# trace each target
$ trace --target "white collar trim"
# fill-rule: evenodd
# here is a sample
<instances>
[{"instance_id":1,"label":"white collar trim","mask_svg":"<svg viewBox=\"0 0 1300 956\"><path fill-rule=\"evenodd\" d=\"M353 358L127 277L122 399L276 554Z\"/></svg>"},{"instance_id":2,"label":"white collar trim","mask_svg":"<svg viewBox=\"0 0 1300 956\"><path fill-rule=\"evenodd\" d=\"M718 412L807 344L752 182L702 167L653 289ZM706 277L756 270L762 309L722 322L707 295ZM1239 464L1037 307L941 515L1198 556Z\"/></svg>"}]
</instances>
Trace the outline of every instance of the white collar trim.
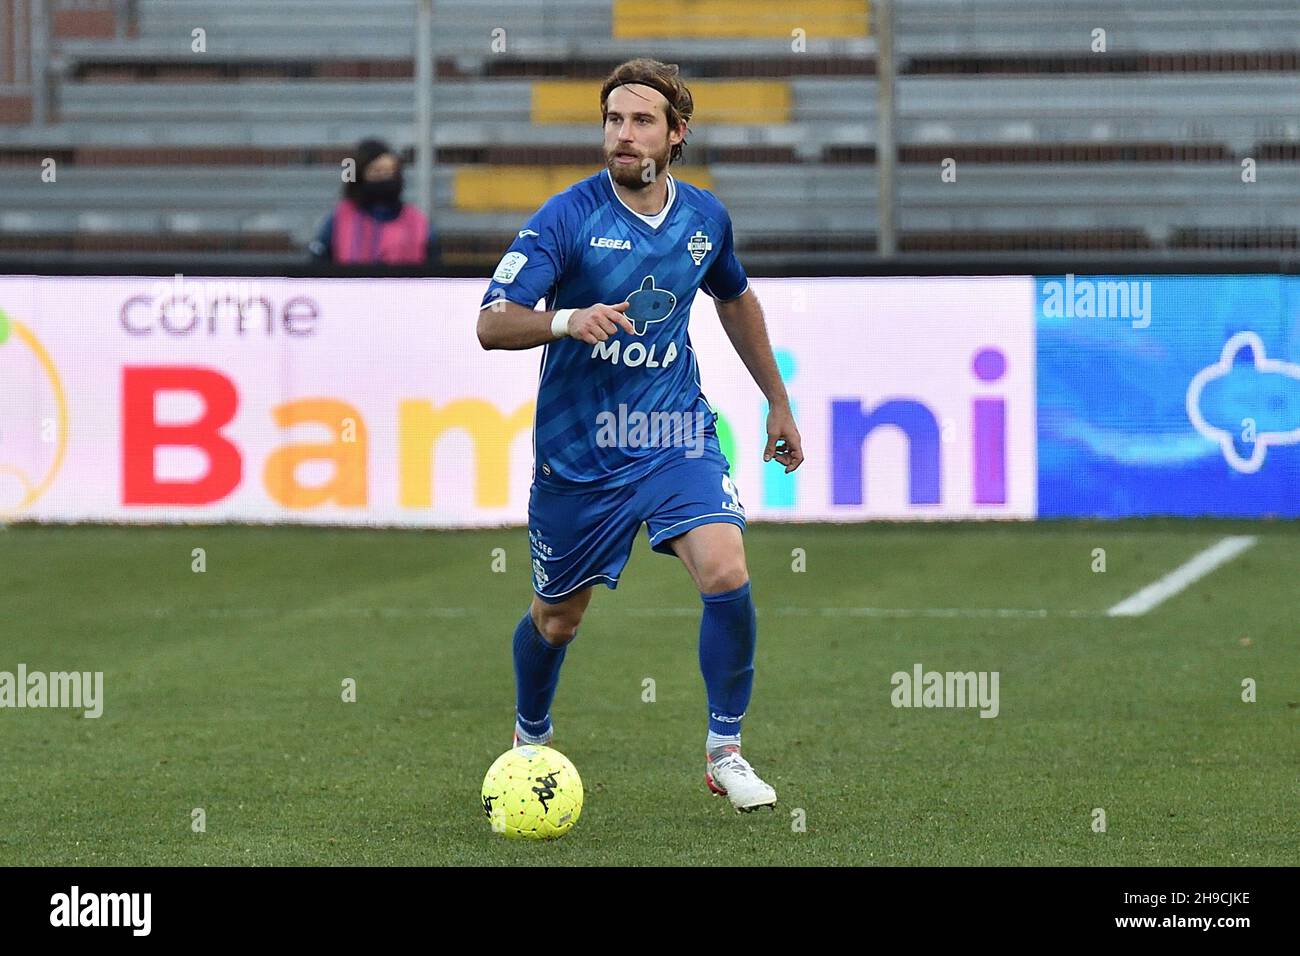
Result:
<instances>
[{"instance_id":1,"label":"white collar trim","mask_svg":"<svg viewBox=\"0 0 1300 956\"><path fill-rule=\"evenodd\" d=\"M651 215L641 214L632 208L620 197L610 171L607 166L605 171L613 193L618 201L630 212L645 221L656 226L662 222L672 207L675 200L676 192L675 180L670 173L666 173L668 181L668 192L665 205L660 212Z\"/></svg>"}]
</instances>

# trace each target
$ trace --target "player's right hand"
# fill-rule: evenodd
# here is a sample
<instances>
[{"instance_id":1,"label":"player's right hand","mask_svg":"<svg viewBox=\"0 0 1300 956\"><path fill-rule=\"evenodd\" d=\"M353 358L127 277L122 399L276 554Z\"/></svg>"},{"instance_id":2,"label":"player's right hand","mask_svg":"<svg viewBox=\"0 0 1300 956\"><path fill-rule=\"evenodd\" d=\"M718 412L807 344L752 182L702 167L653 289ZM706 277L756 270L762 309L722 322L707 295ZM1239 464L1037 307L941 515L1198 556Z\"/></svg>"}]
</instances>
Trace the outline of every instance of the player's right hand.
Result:
<instances>
[{"instance_id":1,"label":"player's right hand","mask_svg":"<svg viewBox=\"0 0 1300 956\"><path fill-rule=\"evenodd\" d=\"M633 322L623 314L629 306L629 302L625 301L615 305L597 304L588 308L576 310L569 318L568 328L570 336L592 345L605 341L621 328L631 334L635 334Z\"/></svg>"}]
</instances>

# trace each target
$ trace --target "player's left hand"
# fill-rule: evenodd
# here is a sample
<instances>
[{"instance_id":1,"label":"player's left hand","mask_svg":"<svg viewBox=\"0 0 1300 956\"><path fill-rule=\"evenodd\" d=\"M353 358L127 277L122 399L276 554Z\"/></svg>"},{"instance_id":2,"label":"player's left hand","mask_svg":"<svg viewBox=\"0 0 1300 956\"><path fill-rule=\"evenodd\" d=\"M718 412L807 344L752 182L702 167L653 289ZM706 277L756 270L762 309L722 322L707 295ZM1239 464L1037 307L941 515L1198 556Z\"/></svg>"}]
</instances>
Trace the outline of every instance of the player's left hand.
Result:
<instances>
[{"instance_id":1,"label":"player's left hand","mask_svg":"<svg viewBox=\"0 0 1300 956\"><path fill-rule=\"evenodd\" d=\"M773 407L769 412L767 420L768 441L764 451L764 461L770 461L774 458L785 467L785 473L791 473L799 467L804 460L801 438L792 414L788 407L780 408Z\"/></svg>"}]
</instances>

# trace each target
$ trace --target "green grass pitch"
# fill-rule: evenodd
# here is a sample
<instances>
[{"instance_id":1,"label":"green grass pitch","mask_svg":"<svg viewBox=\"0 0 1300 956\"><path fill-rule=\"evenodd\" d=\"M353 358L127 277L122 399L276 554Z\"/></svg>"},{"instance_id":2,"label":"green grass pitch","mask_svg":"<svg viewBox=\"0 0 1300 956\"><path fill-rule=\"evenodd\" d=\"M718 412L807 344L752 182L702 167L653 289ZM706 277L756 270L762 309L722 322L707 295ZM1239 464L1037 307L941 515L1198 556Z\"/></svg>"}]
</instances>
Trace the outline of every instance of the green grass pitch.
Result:
<instances>
[{"instance_id":1,"label":"green grass pitch","mask_svg":"<svg viewBox=\"0 0 1300 956\"><path fill-rule=\"evenodd\" d=\"M738 815L703 785L704 694L696 655L700 601L681 563L650 552L642 534L617 592L600 586L564 667L555 709L558 748L576 763L587 789L581 822L566 838L548 845L507 841L492 832L478 801L484 770L509 745L514 710L510 636L531 595L525 531L427 532L228 527L133 528L12 526L0 531L0 670L103 670L105 710L98 720L67 710L0 709L0 865L545 864L803 864L1294 865L1300 857L1296 758L1300 729L1300 657L1296 606L1300 529L1295 524L1150 521L1121 523L754 525L745 536L759 619L756 689L744 729L746 754L779 793L778 811ZM982 720L975 710L893 708L890 675L919 663L927 670L999 672L1000 715ZM1105 610L1227 534L1257 534L1257 545L1141 618L1107 618ZM1243 679L1256 680L1258 701L1242 702ZM357 702L342 701L343 679L356 680ZM192 549L205 549L206 572L192 571ZM206 813L206 833L191 830L193 809ZM1106 832L1093 832L1094 807L1105 810ZM1105 549L1106 572L1092 571L1095 548ZM794 548L806 554L806 571L792 571ZM493 571L495 548L504 549L505 572ZM642 700L645 679L654 679L655 701Z\"/></svg>"}]
</instances>

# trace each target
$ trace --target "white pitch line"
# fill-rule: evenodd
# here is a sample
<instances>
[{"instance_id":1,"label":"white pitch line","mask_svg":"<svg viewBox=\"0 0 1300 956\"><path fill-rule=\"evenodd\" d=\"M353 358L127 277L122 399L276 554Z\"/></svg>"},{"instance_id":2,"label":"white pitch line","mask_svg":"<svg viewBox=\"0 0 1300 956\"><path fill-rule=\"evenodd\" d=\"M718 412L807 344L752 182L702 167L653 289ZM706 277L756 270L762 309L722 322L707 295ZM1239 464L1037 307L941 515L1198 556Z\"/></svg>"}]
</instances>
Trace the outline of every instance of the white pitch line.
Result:
<instances>
[{"instance_id":1,"label":"white pitch line","mask_svg":"<svg viewBox=\"0 0 1300 956\"><path fill-rule=\"evenodd\" d=\"M1145 614L1169 598L1179 593L1200 579L1253 546L1258 539L1254 536L1228 536L1194 556L1181 566L1107 610L1107 616L1139 616Z\"/></svg>"}]
</instances>

